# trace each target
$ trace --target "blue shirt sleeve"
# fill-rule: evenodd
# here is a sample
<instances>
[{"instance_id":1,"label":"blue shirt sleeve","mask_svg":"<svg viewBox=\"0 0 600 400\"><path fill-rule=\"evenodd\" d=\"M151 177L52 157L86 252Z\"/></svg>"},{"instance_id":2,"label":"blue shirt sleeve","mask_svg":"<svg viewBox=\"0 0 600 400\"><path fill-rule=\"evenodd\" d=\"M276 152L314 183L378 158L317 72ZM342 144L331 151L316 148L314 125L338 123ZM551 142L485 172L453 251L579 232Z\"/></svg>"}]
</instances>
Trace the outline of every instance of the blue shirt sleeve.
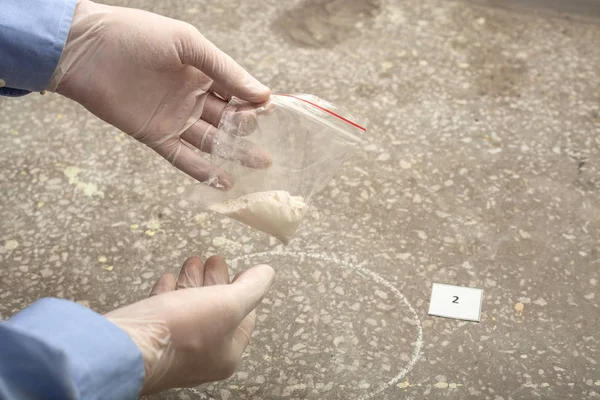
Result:
<instances>
[{"instance_id":1,"label":"blue shirt sleeve","mask_svg":"<svg viewBox=\"0 0 600 400\"><path fill-rule=\"evenodd\" d=\"M72 20L78 0L0 0L0 95L11 96L20 96L33 91L42 91L47 87L59 61L70 30Z\"/></svg>"},{"instance_id":2,"label":"blue shirt sleeve","mask_svg":"<svg viewBox=\"0 0 600 400\"><path fill-rule=\"evenodd\" d=\"M144 364L140 350L127 334L107 319L80 305L64 300L49 298L38 301L0 325L0 400L21 400L52 399L71 400L108 399L115 400L136 399L140 392L144 376Z\"/></svg>"}]
</instances>

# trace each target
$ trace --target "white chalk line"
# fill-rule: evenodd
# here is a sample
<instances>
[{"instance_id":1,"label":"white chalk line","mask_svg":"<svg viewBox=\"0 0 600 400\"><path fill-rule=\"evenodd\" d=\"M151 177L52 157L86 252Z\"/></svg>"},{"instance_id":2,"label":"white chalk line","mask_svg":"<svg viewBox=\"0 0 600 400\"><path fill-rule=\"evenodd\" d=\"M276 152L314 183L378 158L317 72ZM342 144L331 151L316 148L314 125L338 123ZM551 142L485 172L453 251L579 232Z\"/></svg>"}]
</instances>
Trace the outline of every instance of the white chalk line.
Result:
<instances>
[{"instance_id":1,"label":"white chalk line","mask_svg":"<svg viewBox=\"0 0 600 400\"><path fill-rule=\"evenodd\" d=\"M254 253L237 257L231 260L232 264L240 260L246 260L257 257L273 256L272 255L299 257L301 261L306 257L337 264L343 267L352 269L371 278L374 282L384 286L392 292L396 298L406 305L414 316L415 324L417 328L417 338L412 356L405 367L397 374L376 390L360 397L359 400L366 400L371 398L397 383L405 377L414 367L420 358L423 345L423 332L421 322L416 311L401 292L388 281L378 274L362 266L364 263L356 265L333 256L329 256L325 254L302 252L285 252L280 249L278 250Z\"/></svg>"}]
</instances>

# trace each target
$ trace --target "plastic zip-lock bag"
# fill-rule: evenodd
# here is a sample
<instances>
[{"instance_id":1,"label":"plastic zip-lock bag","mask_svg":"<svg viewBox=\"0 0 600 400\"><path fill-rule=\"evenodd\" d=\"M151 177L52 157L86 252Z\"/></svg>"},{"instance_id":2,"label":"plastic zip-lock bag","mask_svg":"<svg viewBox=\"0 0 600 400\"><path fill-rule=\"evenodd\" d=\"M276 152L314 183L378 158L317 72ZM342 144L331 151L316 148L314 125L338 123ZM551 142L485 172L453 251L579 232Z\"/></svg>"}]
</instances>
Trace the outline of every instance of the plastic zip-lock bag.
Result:
<instances>
[{"instance_id":1,"label":"plastic zip-lock bag","mask_svg":"<svg viewBox=\"0 0 600 400\"><path fill-rule=\"evenodd\" d=\"M307 210L311 197L325 187L341 165L362 140L362 135L366 130L349 112L313 95L298 94L294 95L272 95L269 101L260 105L253 105L235 98L229 102L224 111L218 128L212 137L209 149L211 166L210 177L207 182L195 186L190 197L210 210L227 216L270 235L287 244L296 232Z\"/></svg>"}]
</instances>

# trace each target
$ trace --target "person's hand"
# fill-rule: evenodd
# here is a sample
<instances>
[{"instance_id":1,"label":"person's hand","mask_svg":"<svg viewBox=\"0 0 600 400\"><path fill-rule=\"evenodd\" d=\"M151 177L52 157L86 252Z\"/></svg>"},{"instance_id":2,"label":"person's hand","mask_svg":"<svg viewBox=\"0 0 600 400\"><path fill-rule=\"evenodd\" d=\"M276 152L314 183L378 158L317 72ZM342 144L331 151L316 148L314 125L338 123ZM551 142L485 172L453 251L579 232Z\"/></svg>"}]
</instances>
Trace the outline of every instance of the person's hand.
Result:
<instances>
[{"instance_id":1,"label":"person's hand","mask_svg":"<svg viewBox=\"0 0 600 400\"><path fill-rule=\"evenodd\" d=\"M95 115L152 148L176 167L199 181L206 181L209 176L210 163L193 149L210 152L222 111L232 95L253 103L263 103L269 99L270 90L259 82L227 55L221 51L190 24L139 10L97 4L87 0L79 0L68 39L62 56L48 89L61 94L81 104ZM267 168L271 161L267 154L250 143L247 149L237 155L241 163L252 168ZM231 177L222 171L217 171L217 180L225 191L232 185Z\"/></svg>"},{"instance_id":2,"label":"person's hand","mask_svg":"<svg viewBox=\"0 0 600 400\"><path fill-rule=\"evenodd\" d=\"M275 272L270 266L260 265L238 274L230 284L227 262L222 258L214 255L204 263L197 257L189 258L184 264L176 281L172 274L164 274L156 283L149 298L108 313L105 317L127 332L141 350L145 365L145 376L142 394L148 394L176 387L192 387L206 382L224 379L232 375L241 358L243 352L249 343L255 322L255 310L273 283Z\"/></svg>"}]
</instances>

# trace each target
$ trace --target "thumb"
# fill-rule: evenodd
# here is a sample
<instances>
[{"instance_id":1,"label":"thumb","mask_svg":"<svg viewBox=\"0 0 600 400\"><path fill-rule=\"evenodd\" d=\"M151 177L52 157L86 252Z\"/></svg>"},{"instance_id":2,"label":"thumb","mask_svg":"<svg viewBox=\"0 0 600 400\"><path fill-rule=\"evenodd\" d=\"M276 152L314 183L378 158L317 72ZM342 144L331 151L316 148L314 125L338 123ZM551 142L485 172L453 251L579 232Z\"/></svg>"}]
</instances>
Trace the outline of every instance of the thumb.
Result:
<instances>
[{"instance_id":1,"label":"thumb","mask_svg":"<svg viewBox=\"0 0 600 400\"><path fill-rule=\"evenodd\" d=\"M181 60L184 64L193 66L204 73L215 81L229 93L241 99L254 103L261 103L267 101L270 95L270 90L251 75L229 56L223 52L201 34L197 29L194 28L189 30L190 34L184 40L184 45L180 47L180 56Z\"/></svg>"},{"instance_id":2,"label":"thumb","mask_svg":"<svg viewBox=\"0 0 600 400\"><path fill-rule=\"evenodd\" d=\"M275 272L272 267L265 265L258 265L237 275L229 286L229 289L233 291L233 295L236 299L240 309L239 321L244 318L261 303L266 294L273 284L275 276Z\"/></svg>"}]
</instances>

